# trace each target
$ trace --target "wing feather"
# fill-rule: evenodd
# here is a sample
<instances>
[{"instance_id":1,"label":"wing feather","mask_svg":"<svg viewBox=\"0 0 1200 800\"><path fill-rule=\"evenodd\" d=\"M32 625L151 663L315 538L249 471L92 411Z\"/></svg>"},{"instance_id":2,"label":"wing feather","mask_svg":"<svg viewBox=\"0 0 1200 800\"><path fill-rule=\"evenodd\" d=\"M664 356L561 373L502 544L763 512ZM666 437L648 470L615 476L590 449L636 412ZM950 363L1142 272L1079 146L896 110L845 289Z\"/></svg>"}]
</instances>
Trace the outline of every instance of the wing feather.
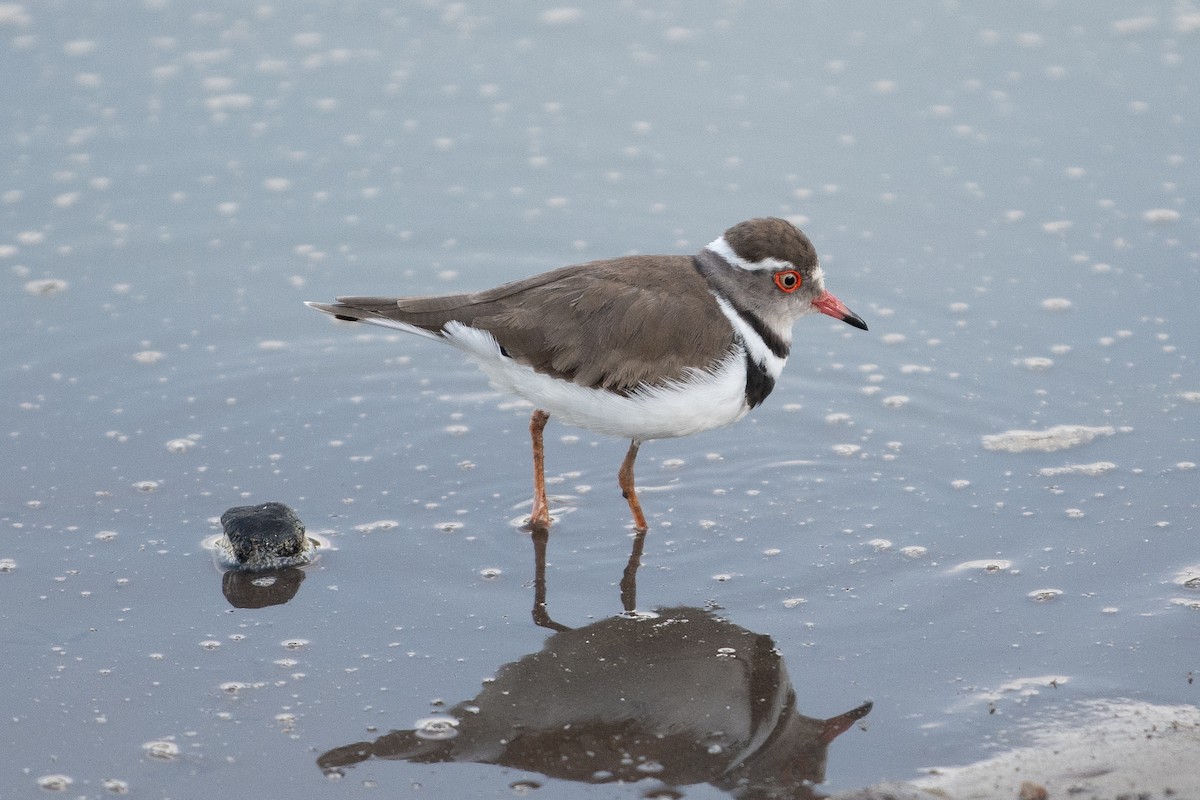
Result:
<instances>
[{"instance_id":1,"label":"wing feather","mask_svg":"<svg viewBox=\"0 0 1200 800\"><path fill-rule=\"evenodd\" d=\"M632 256L559 269L482 292L445 296L406 298L366 297L339 297L336 305L313 304L316 308L344 319L397 321L437 335L448 321L456 321L491 333L508 356L536 370L586 386L627 393L642 385L657 385L686 378L690 371L712 366L734 348L734 332L712 296L707 283L686 256Z\"/></svg>"}]
</instances>

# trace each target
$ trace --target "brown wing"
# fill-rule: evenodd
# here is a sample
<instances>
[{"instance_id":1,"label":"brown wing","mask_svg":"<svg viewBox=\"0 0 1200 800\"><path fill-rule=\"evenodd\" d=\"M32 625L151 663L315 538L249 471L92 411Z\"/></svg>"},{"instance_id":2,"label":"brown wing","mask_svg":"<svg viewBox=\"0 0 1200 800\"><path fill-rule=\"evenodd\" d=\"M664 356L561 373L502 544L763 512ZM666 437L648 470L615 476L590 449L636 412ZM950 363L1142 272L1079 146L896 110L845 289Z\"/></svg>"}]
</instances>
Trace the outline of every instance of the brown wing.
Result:
<instances>
[{"instance_id":1,"label":"brown wing","mask_svg":"<svg viewBox=\"0 0 1200 800\"><path fill-rule=\"evenodd\" d=\"M686 256L636 256L566 267L479 293L423 298L340 297L339 305L320 308L344 318L383 317L436 333L451 320L489 331L509 356L541 372L591 387L627 393L642 384L654 385L683 377L689 368L705 368L726 355L734 344L733 330L710 294L708 285Z\"/></svg>"}]
</instances>

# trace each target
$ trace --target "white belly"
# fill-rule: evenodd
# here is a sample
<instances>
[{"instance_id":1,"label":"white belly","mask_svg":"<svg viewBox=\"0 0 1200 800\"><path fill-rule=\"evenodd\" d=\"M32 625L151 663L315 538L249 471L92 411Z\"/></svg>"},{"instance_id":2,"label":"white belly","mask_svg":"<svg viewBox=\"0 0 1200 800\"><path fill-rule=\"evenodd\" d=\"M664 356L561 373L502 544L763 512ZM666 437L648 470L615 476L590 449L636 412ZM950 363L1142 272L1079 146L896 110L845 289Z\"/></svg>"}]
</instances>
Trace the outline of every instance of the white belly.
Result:
<instances>
[{"instance_id":1,"label":"white belly","mask_svg":"<svg viewBox=\"0 0 1200 800\"><path fill-rule=\"evenodd\" d=\"M487 332L454 322L445 326L445 340L464 351L486 374L496 389L518 395L566 423L602 434L641 440L679 437L731 424L745 415L749 409L746 399L746 356L740 347L731 352L711 374L694 370L683 379L659 387L644 387L626 396L586 387L540 373L503 355L494 338Z\"/></svg>"}]
</instances>

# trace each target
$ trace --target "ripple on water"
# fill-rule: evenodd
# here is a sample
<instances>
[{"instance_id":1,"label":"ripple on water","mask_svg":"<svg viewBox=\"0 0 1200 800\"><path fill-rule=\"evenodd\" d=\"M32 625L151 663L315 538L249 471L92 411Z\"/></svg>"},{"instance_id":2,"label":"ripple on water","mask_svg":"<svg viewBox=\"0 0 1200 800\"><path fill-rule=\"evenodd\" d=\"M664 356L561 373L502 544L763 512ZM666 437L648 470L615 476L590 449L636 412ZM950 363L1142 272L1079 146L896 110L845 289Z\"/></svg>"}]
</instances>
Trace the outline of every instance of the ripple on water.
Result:
<instances>
[{"instance_id":1,"label":"ripple on water","mask_svg":"<svg viewBox=\"0 0 1200 800\"><path fill-rule=\"evenodd\" d=\"M437 741L451 739L457 737L459 720L448 716L435 716L420 719L415 722L413 733L419 738Z\"/></svg>"},{"instance_id":2,"label":"ripple on water","mask_svg":"<svg viewBox=\"0 0 1200 800\"><path fill-rule=\"evenodd\" d=\"M336 550L328 538L318 533L307 532L304 551L294 556L282 557L275 559L265 559L255 564L253 570L267 570L287 566L304 566L314 563L322 552ZM204 538L200 544L202 548L211 551L218 567L223 570L246 569L247 566L238 561L231 543L225 533L217 533ZM256 581L254 585L264 585Z\"/></svg>"}]
</instances>

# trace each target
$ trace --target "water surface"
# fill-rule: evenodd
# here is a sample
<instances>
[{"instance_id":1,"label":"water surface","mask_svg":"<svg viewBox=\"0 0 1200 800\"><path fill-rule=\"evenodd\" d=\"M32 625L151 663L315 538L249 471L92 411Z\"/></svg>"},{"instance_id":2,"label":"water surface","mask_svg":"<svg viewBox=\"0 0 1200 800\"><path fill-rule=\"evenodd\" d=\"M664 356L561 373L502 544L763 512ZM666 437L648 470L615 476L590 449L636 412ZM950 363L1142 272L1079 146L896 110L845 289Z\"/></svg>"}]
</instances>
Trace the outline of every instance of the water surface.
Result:
<instances>
[{"instance_id":1,"label":"water surface","mask_svg":"<svg viewBox=\"0 0 1200 800\"><path fill-rule=\"evenodd\" d=\"M0 7L0 262L13 306L3 323L5 478L0 505L0 637L14 688L5 703L0 795L26 796L69 779L72 794L184 795L198 781L247 795L355 796L370 788L444 796L639 797L664 785L654 775L620 790L497 765L370 760L328 778L316 762L329 749L410 728L480 694L483 682L544 648L551 631L534 624L534 548L519 523L529 506L528 407L495 393L461 357L420 339L331 323L301 305L340 294L466 292L568 263L632 252L694 252L744 217L780 214L805 227L820 251L830 288L872 326L868 334L824 318L800 321L790 364L769 400L736 427L643 447L638 478L651 527L638 576L637 609L705 609L776 647L804 718L827 719L873 699L872 713L828 748L827 793L983 759L1084 702L1125 698L1162 705L1197 704L1197 437L1200 427L1195 99L1200 20L1192 5L1036 2L989 8L930 2L857 10L835 4L631 3L608 7L450 3L256 4L152 2L133 4L8 3ZM547 549L546 608L558 624L581 629L618 615L631 532L614 477L626 444L550 423L546 460L557 521ZM291 601L251 609L230 603L206 540L225 508L274 500L290 505L328 546L291 584ZM715 784L679 786L688 797L724 797Z\"/></svg>"}]
</instances>

